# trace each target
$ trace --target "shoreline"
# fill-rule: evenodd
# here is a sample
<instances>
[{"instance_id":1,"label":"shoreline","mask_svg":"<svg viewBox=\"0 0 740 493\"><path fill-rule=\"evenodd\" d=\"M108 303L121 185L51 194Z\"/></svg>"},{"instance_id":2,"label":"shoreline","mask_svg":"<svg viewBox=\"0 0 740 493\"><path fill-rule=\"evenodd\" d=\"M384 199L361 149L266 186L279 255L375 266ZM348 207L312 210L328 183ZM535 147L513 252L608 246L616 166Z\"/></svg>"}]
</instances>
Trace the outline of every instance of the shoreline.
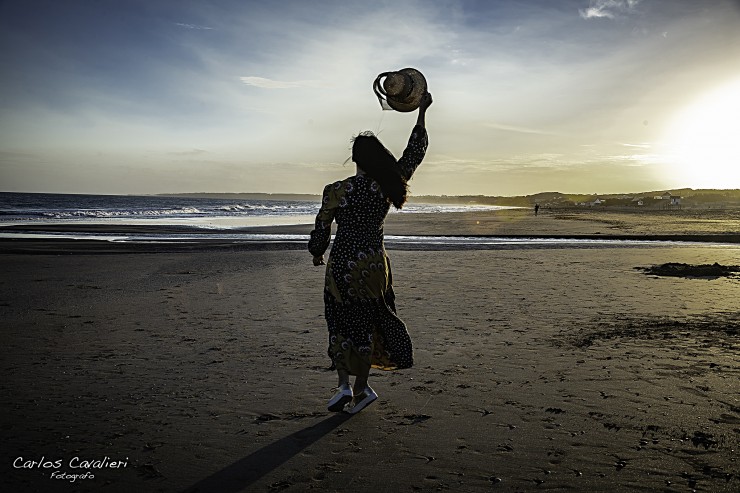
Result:
<instances>
[{"instance_id":1,"label":"shoreline","mask_svg":"<svg viewBox=\"0 0 740 493\"><path fill-rule=\"evenodd\" d=\"M740 248L740 238L736 235L706 235L660 236L642 237L628 236L566 235L562 236L503 236L497 237L475 236L445 237L449 239L466 238L483 240L490 238L492 242L471 242L457 243L453 241L412 241L395 243L391 240L386 240L387 251L406 250L449 251L549 249L618 248L633 248L637 247L652 248L669 247ZM0 254L108 254L202 252L228 251L235 252L265 250L305 251L307 241L301 240L260 239L252 240L226 240L206 239L167 241L115 241L95 239L39 238L0 238Z\"/></svg>"},{"instance_id":2,"label":"shoreline","mask_svg":"<svg viewBox=\"0 0 740 493\"><path fill-rule=\"evenodd\" d=\"M461 213L391 214L386 218L385 233L387 237L400 236L404 237L491 238L518 240L635 241L643 241L740 245L740 210L629 212L555 210L533 215L531 211L508 209L493 211L472 211ZM299 235L307 238L313 226L309 224L258 226L223 229L208 229L196 226L74 222L43 224L29 222L0 227L0 233L23 234L31 235L46 232L59 235L81 233L82 239L60 238L0 238L0 253L44 252L72 253L159 252L232 250L298 250L306 248L303 239L274 238L269 240L250 239L249 235ZM112 241L83 238L97 235L146 236L142 241ZM422 239L414 249L441 249L439 245L425 245ZM166 235L189 235L182 239L168 239ZM234 236L229 238L209 238L209 234ZM460 245L459 249L476 249L470 245ZM409 248L395 244L388 248ZM445 249L455 249L455 245L447 245Z\"/></svg>"}]
</instances>

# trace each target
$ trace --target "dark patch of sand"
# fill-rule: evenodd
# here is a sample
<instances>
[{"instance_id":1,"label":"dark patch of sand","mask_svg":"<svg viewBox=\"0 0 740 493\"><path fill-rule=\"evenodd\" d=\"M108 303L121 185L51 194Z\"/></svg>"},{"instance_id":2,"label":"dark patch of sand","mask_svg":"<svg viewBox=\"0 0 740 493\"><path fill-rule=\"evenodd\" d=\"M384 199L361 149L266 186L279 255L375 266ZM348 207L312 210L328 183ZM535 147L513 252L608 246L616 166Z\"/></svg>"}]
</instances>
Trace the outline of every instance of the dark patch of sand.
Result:
<instances>
[{"instance_id":1,"label":"dark patch of sand","mask_svg":"<svg viewBox=\"0 0 740 493\"><path fill-rule=\"evenodd\" d=\"M709 264L693 265L673 262L647 267L636 267L636 269L644 271L645 274L652 275L674 277L699 278L710 278L729 277L735 275L740 271L740 266L727 266L717 263Z\"/></svg>"}]
</instances>

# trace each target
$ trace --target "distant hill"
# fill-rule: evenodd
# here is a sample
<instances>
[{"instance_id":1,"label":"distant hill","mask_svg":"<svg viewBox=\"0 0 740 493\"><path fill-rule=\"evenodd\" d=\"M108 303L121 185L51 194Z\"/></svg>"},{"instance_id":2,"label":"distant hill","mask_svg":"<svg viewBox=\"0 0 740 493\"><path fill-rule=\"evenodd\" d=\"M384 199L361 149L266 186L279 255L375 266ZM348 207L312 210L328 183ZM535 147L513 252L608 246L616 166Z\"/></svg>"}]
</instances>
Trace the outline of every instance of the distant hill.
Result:
<instances>
[{"instance_id":1,"label":"distant hill","mask_svg":"<svg viewBox=\"0 0 740 493\"><path fill-rule=\"evenodd\" d=\"M658 198L668 195L679 199L680 207L727 207L731 208L740 207L740 189L698 189L684 188L682 189L660 190L632 193L604 194L570 194L558 192L545 192L522 196L503 196L469 195L462 196L410 195L409 202L414 203L447 204L471 204L531 207L537 203L544 207L573 207L592 206L596 203L601 207L631 207L664 208L668 202ZM208 198L254 200L299 201L315 202L320 201L320 194L252 193L177 193L159 195L194 198Z\"/></svg>"},{"instance_id":2,"label":"distant hill","mask_svg":"<svg viewBox=\"0 0 740 493\"><path fill-rule=\"evenodd\" d=\"M684 189L659 190L635 193L601 194L569 194L558 192L544 192L523 196L498 197L481 195L461 196L412 196L409 200L413 202L424 203L456 203L509 206L530 207L536 204L547 207L570 207L593 206L595 203L603 207L631 207L664 208L668 205L687 207L726 207L733 208L740 207L740 189L717 190L713 189ZM663 199L669 195L674 201Z\"/></svg>"}]
</instances>

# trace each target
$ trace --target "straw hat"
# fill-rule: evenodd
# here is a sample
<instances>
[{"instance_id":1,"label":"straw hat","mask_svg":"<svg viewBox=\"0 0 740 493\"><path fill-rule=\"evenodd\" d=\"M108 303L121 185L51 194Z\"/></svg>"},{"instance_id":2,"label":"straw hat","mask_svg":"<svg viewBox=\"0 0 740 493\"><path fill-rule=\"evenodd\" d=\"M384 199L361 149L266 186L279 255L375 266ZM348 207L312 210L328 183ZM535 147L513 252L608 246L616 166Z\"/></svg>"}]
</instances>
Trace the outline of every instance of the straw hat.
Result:
<instances>
[{"instance_id":1,"label":"straw hat","mask_svg":"<svg viewBox=\"0 0 740 493\"><path fill-rule=\"evenodd\" d=\"M422 97L427 91L427 84L425 78L418 70L411 68L405 68L395 72L385 72L380 74L375 80L373 86L374 91L383 109L393 109L400 112L408 112L413 111L419 107Z\"/></svg>"}]
</instances>

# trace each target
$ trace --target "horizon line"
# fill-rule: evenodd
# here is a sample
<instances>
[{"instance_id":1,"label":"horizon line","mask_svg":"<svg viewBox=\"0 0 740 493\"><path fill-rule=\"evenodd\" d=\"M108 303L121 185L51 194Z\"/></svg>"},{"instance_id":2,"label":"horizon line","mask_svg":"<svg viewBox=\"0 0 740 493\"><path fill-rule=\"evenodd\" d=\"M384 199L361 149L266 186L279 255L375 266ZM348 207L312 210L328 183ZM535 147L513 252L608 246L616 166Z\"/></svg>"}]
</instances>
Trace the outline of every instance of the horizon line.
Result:
<instances>
[{"instance_id":1,"label":"horizon line","mask_svg":"<svg viewBox=\"0 0 740 493\"><path fill-rule=\"evenodd\" d=\"M424 197L446 197L450 198L473 197L500 198L533 197L532 196L552 194L567 195L597 196L633 195L680 191L703 192L740 192L740 188L701 188L681 187L679 188L672 188L648 190L633 192L574 192L544 191L527 194L509 195L463 194L408 194L409 199ZM308 192L168 192L146 193L96 193L84 192L12 191L0 191L3 194L87 195L96 196L176 196L199 195L233 195L306 196L320 197L322 193Z\"/></svg>"}]
</instances>

